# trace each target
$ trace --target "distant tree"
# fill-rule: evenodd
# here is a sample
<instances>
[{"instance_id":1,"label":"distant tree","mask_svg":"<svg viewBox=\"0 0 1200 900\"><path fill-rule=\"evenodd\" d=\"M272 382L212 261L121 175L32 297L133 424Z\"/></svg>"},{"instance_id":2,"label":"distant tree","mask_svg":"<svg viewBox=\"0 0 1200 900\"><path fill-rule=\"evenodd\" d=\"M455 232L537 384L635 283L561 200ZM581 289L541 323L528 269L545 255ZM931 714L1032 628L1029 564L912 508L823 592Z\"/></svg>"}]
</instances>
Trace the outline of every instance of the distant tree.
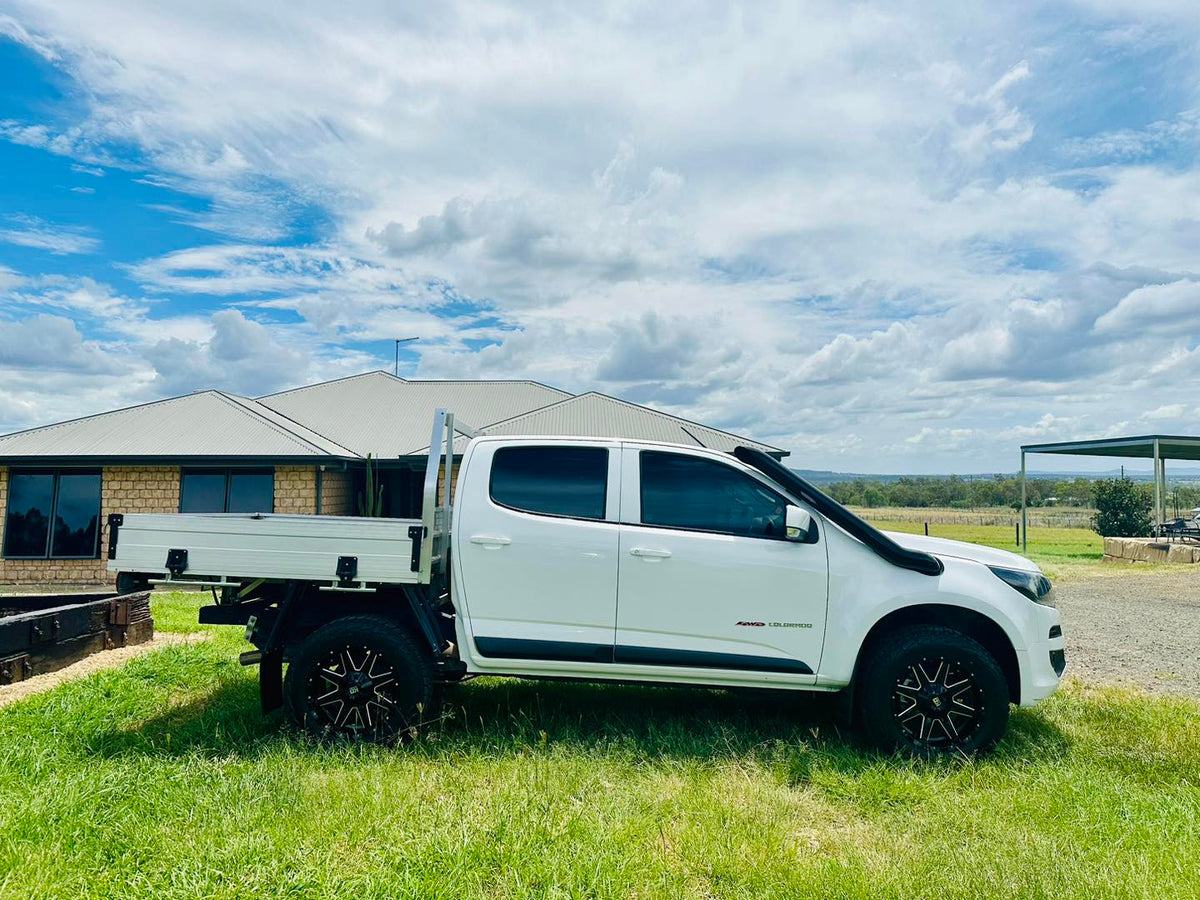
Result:
<instances>
[{"instance_id":1,"label":"distant tree","mask_svg":"<svg viewBox=\"0 0 1200 900\"><path fill-rule=\"evenodd\" d=\"M1097 511L1093 519L1093 529L1102 536L1142 537L1151 534L1151 493L1146 485L1137 484L1128 478L1098 479L1093 484L1094 501Z\"/></svg>"}]
</instances>

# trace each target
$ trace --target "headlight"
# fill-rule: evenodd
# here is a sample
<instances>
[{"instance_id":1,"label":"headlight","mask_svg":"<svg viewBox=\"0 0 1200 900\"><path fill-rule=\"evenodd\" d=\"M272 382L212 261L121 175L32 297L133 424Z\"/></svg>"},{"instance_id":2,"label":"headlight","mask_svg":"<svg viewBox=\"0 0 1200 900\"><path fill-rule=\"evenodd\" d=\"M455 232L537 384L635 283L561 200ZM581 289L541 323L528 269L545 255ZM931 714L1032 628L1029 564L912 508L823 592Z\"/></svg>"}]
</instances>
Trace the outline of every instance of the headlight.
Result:
<instances>
[{"instance_id":1,"label":"headlight","mask_svg":"<svg viewBox=\"0 0 1200 900\"><path fill-rule=\"evenodd\" d=\"M1002 580L1034 602L1054 608L1056 604L1052 584L1042 573L988 566L991 571Z\"/></svg>"}]
</instances>

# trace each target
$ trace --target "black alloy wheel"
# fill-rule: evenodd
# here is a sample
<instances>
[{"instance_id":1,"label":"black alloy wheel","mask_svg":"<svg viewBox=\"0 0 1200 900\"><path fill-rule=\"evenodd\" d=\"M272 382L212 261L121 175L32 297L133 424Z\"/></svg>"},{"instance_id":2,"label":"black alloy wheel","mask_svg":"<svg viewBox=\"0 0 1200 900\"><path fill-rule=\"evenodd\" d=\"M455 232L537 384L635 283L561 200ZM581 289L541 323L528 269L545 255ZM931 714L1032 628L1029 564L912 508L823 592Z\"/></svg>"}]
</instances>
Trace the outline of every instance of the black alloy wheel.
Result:
<instances>
[{"instance_id":1,"label":"black alloy wheel","mask_svg":"<svg viewBox=\"0 0 1200 900\"><path fill-rule=\"evenodd\" d=\"M858 720L868 741L884 751L900 751L923 759L938 756L962 757L990 751L1003 735L1008 722L1010 695L1007 681L996 660L978 641L963 633L945 626L920 625L905 627L889 635L870 648L858 680Z\"/></svg>"},{"instance_id":2,"label":"black alloy wheel","mask_svg":"<svg viewBox=\"0 0 1200 900\"><path fill-rule=\"evenodd\" d=\"M293 652L285 681L285 697L291 718L314 736L386 743L411 739L434 714L433 662L430 654L423 651L411 635L391 621L375 616L353 616L335 621L315 631Z\"/></svg>"},{"instance_id":3,"label":"black alloy wheel","mask_svg":"<svg viewBox=\"0 0 1200 900\"><path fill-rule=\"evenodd\" d=\"M984 702L971 671L962 662L941 656L934 658L925 658L908 667L895 684L892 696L893 717L899 730L911 744L937 749L950 748L957 743L969 741L983 720Z\"/></svg>"}]
</instances>

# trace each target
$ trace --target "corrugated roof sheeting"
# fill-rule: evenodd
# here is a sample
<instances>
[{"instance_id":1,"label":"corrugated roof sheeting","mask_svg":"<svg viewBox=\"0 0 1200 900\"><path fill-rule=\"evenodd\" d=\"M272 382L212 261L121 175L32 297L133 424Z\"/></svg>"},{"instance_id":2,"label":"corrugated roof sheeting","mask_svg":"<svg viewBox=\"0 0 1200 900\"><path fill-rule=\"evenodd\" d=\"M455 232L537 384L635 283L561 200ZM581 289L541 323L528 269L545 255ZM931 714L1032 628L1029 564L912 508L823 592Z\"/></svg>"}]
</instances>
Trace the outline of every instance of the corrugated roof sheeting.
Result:
<instances>
[{"instance_id":1,"label":"corrugated roof sheeting","mask_svg":"<svg viewBox=\"0 0 1200 900\"><path fill-rule=\"evenodd\" d=\"M236 398L217 391L205 391L0 437L0 457L127 457L136 458L193 456L248 457L344 457L353 455L338 443L288 422L279 414L245 398Z\"/></svg>"},{"instance_id":2,"label":"corrugated roof sheeting","mask_svg":"<svg viewBox=\"0 0 1200 900\"><path fill-rule=\"evenodd\" d=\"M1155 446L1158 442L1160 459L1200 461L1200 436L1145 435L1080 441L1074 441L1024 445L1020 448L1026 453L1098 456L1153 459Z\"/></svg>"},{"instance_id":3,"label":"corrugated roof sheeting","mask_svg":"<svg viewBox=\"0 0 1200 900\"><path fill-rule=\"evenodd\" d=\"M780 449L595 392L585 394L482 428L483 433L490 435L543 435L584 436L646 440L705 447L728 452L744 444L775 455L784 453ZM459 440L455 449L465 448L465 441Z\"/></svg>"},{"instance_id":4,"label":"corrugated roof sheeting","mask_svg":"<svg viewBox=\"0 0 1200 900\"><path fill-rule=\"evenodd\" d=\"M424 451L429 446L430 424L434 410L440 407L453 411L458 421L474 429L572 397L569 393L528 381L407 381L383 372L375 372L259 398L259 402L306 426L337 437L338 441L364 457L369 451L374 458L388 459Z\"/></svg>"},{"instance_id":5,"label":"corrugated roof sheeting","mask_svg":"<svg viewBox=\"0 0 1200 900\"><path fill-rule=\"evenodd\" d=\"M745 444L779 456L776 448L598 393L577 396L530 381L406 381L384 372L374 372L250 400L216 391L201 392L0 437L0 460L50 458L136 459L206 457L271 459L372 457L386 459L428 453L432 413L440 406L454 412L458 422L487 434L573 435L650 440L728 450ZM467 439L460 437L455 447L464 449Z\"/></svg>"}]
</instances>

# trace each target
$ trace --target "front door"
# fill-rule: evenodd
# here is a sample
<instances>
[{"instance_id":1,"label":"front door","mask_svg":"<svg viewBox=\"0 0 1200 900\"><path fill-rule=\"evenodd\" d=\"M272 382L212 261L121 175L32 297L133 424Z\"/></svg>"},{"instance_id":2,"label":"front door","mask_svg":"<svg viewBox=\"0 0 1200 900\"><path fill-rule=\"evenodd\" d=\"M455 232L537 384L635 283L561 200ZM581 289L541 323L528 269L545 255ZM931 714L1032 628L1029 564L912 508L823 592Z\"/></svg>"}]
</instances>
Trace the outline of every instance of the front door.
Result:
<instances>
[{"instance_id":1,"label":"front door","mask_svg":"<svg viewBox=\"0 0 1200 900\"><path fill-rule=\"evenodd\" d=\"M483 659L549 660L611 663L616 610L620 449L615 441L609 446L571 442L542 441L525 443L479 444L464 471L472 483L459 484L457 567L477 655Z\"/></svg>"},{"instance_id":2,"label":"front door","mask_svg":"<svg viewBox=\"0 0 1200 900\"><path fill-rule=\"evenodd\" d=\"M823 644L828 588L827 555L823 533L812 545L785 540L784 516L788 500L760 480L735 467L702 455L627 447L623 450L626 488L623 492L615 662L701 670L739 679L746 673L772 673L771 680L813 682Z\"/></svg>"}]
</instances>

